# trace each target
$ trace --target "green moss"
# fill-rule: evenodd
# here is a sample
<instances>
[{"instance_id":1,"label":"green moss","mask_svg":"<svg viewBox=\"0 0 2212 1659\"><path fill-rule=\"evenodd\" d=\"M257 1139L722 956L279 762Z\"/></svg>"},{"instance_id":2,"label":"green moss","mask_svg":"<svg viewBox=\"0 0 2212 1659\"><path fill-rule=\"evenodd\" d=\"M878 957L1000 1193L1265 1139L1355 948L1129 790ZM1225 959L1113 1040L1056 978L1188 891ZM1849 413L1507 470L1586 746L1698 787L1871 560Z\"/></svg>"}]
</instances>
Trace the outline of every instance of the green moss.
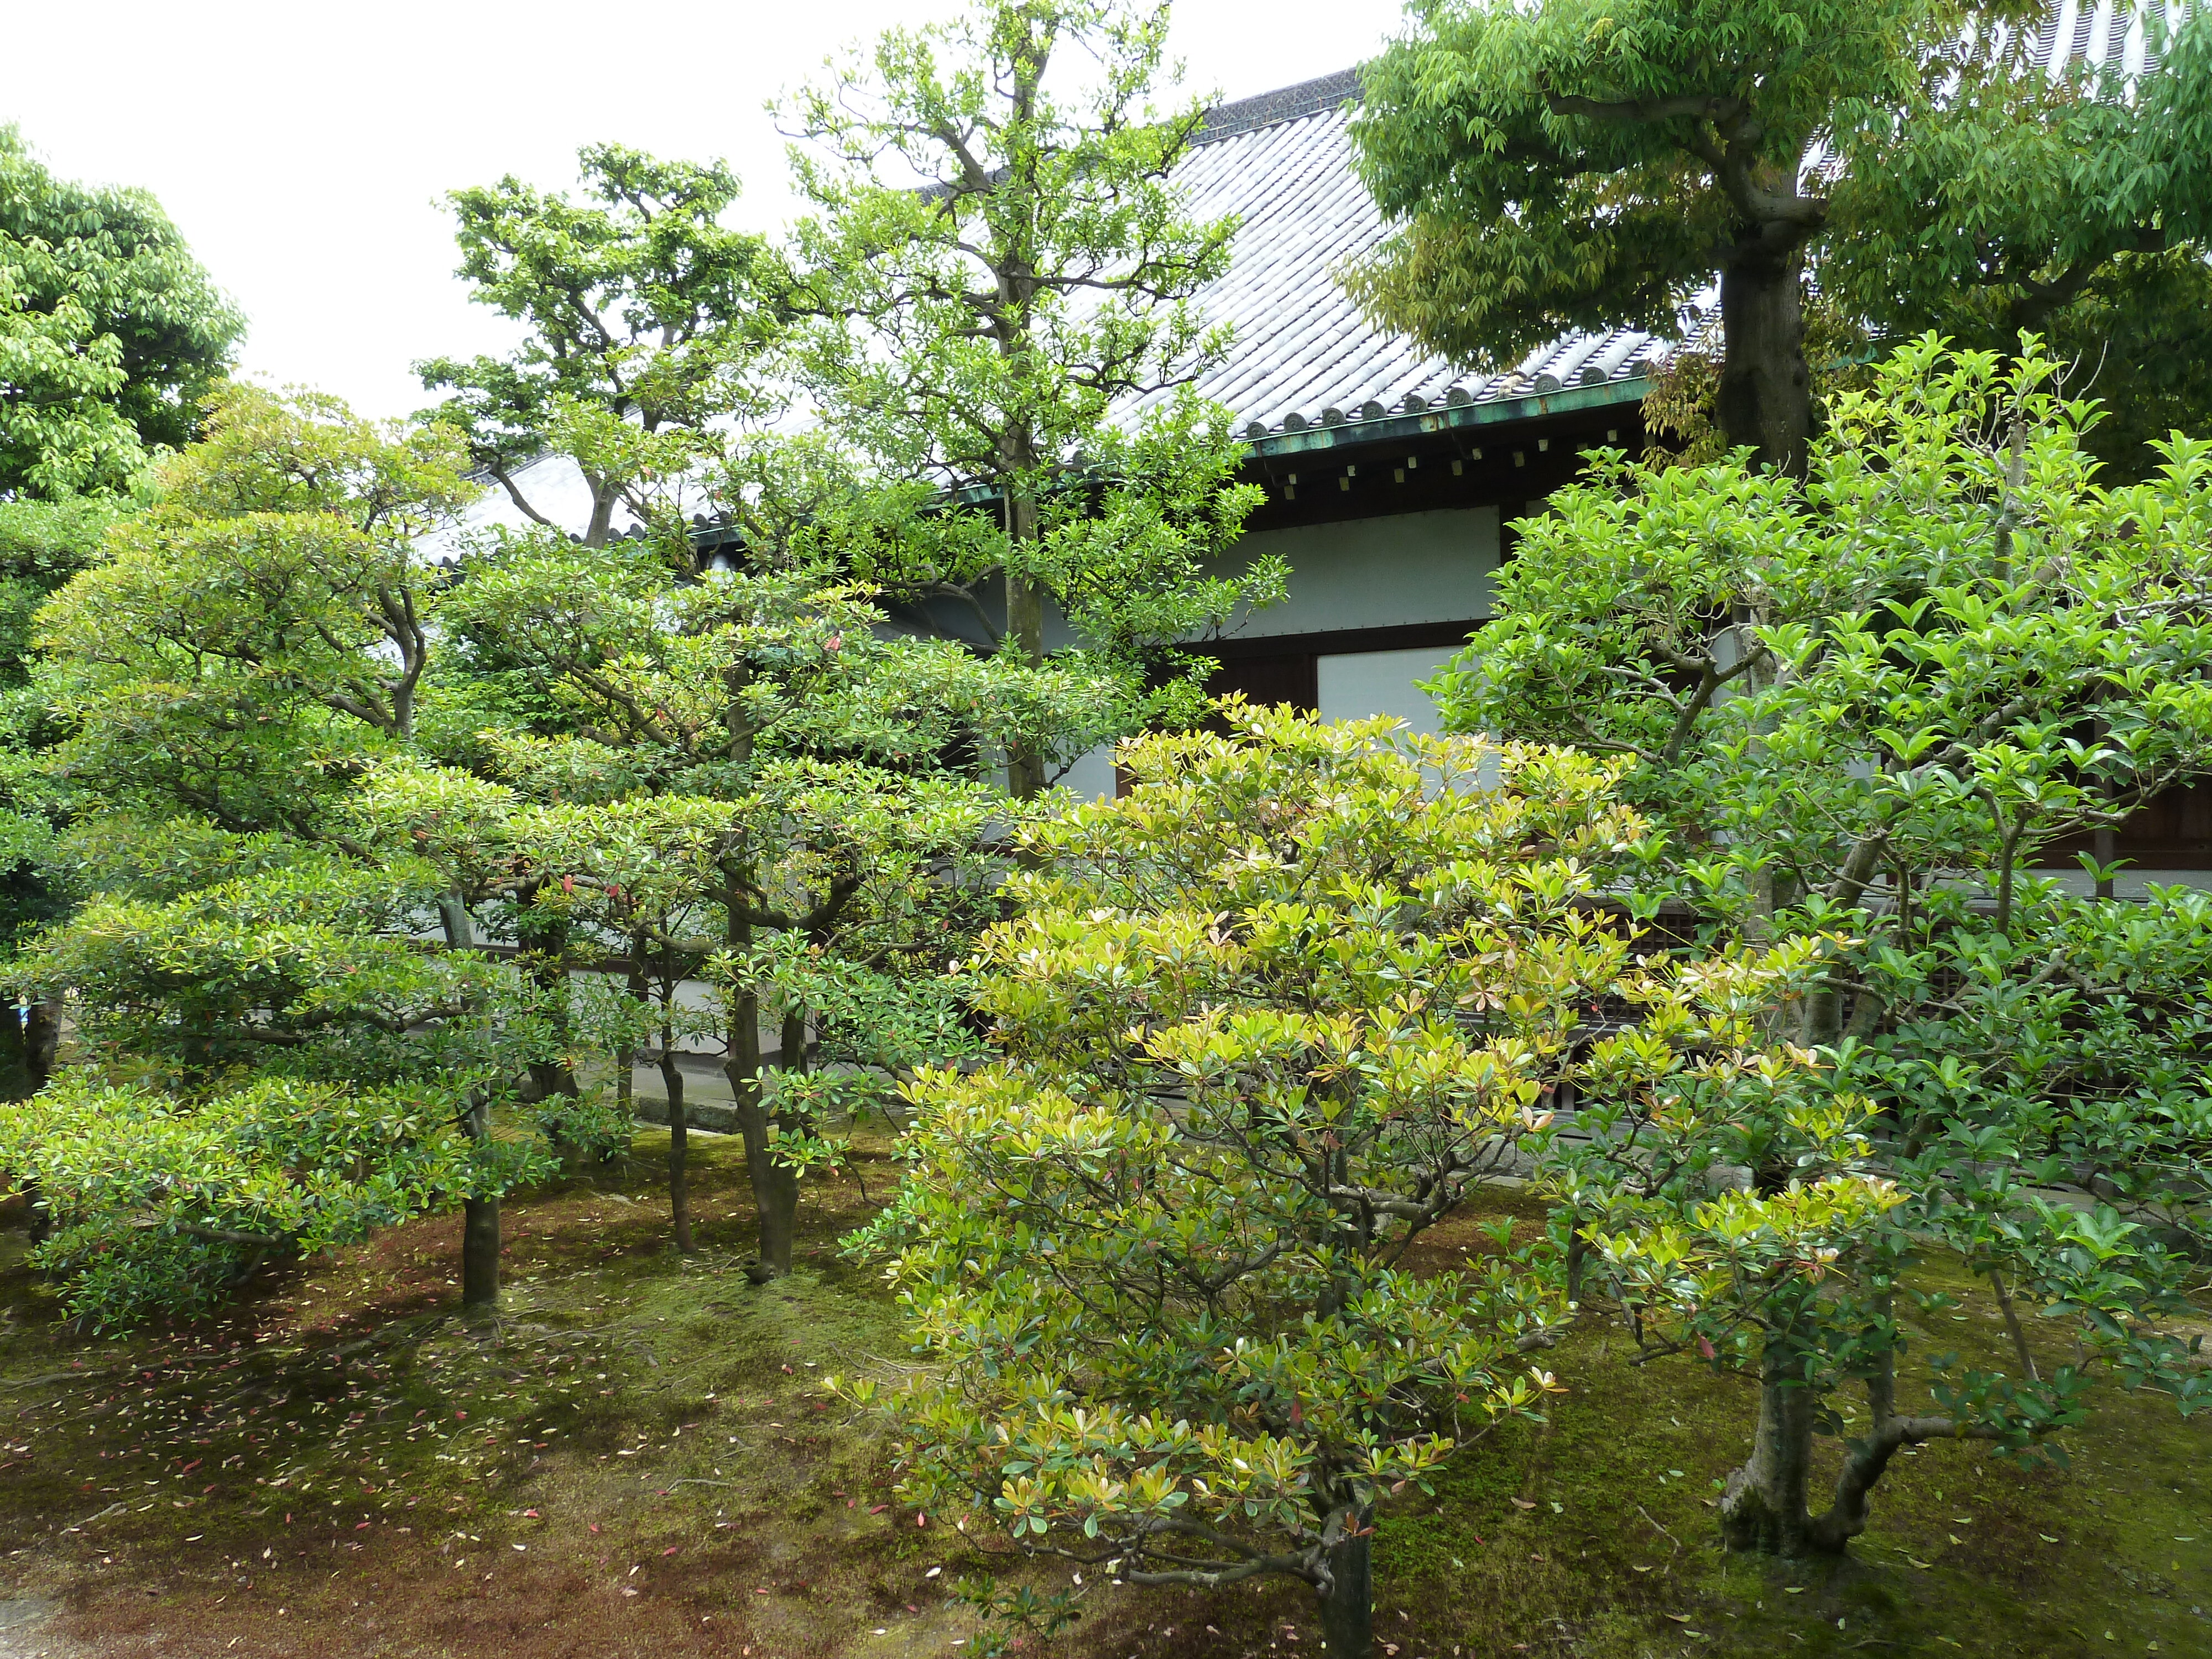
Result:
<instances>
[{"instance_id":1,"label":"green moss","mask_svg":"<svg viewBox=\"0 0 2212 1659\"><path fill-rule=\"evenodd\" d=\"M872 1273L836 1257L835 1237L869 1212L849 1181L809 1188L799 1273L765 1287L744 1278L752 1223L737 1146L701 1137L694 1182L702 1250L676 1257L658 1187L665 1138L647 1133L623 1163L509 1206L502 1316L488 1330L456 1318L458 1219L419 1223L270 1286L228 1321L117 1341L78 1340L60 1328L11 1231L0 1240L0 1595L60 1597L66 1634L122 1638L155 1619L173 1650L276 1654L308 1627L325 1653L942 1653L970 1626L945 1603L950 1582L986 1567L1063 1586L1069 1571L1024 1565L898 1506L880 1440L822 1406L823 1374L907 1364L904 1336ZM2212 1422L2185 1423L2162 1398L2107 1391L2063 1467L2005 1463L1970 1445L1936 1445L1899 1460L1875 1494L1874 1527L1842 1563L1796 1566L1725 1555L1716 1547L1711 1499L1747 1444L1754 1403L1748 1386L1677 1358L1638 1366L1625 1332L1595 1317L1542 1362L1570 1387L1545 1424L1505 1426L1463 1453L1432 1498L1408 1492L1378 1527L1379 1632L1408 1659L1699 1655L1987 1654L2212 1652ZM1093 1579L1083 1620L1060 1644L1070 1659L1312 1652L1318 1639L1309 1595L1279 1581L1212 1595L1100 1588ZM1926 1342L2002 1364L1995 1309L1962 1283L1963 1317L1936 1316ZM1479 1243L1471 1224L1426 1247L1431 1268Z\"/></svg>"}]
</instances>

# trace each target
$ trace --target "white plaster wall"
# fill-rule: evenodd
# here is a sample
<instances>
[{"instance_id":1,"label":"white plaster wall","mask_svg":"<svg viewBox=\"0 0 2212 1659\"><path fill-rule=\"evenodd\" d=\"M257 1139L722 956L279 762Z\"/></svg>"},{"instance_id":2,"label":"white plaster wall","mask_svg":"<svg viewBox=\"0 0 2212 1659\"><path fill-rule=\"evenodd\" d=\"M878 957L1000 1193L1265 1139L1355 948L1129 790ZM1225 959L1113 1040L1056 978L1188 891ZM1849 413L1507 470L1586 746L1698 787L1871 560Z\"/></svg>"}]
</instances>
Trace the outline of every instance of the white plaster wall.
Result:
<instances>
[{"instance_id":1,"label":"white plaster wall","mask_svg":"<svg viewBox=\"0 0 2212 1659\"><path fill-rule=\"evenodd\" d=\"M1446 647L1320 656L1317 659L1317 700L1321 718L1331 721L1387 714L1402 720L1415 732L1437 736L1442 730L1440 717L1431 698L1419 688L1419 682L1433 677L1457 652L1458 647Z\"/></svg>"},{"instance_id":2,"label":"white plaster wall","mask_svg":"<svg viewBox=\"0 0 2212 1659\"><path fill-rule=\"evenodd\" d=\"M1058 784L1085 801L1113 798L1116 789L1110 745L1102 745L1076 758Z\"/></svg>"},{"instance_id":3,"label":"white plaster wall","mask_svg":"<svg viewBox=\"0 0 2212 1659\"><path fill-rule=\"evenodd\" d=\"M1279 555L1290 566L1288 597L1283 604L1236 618L1227 632L1237 637L1252 638L1489 617L1491 576L1499 560L1499 514L1495 507L1435 511L1253 532L1236 544L1239 565L1264 555Z\"/></svg>"}]
</instances>

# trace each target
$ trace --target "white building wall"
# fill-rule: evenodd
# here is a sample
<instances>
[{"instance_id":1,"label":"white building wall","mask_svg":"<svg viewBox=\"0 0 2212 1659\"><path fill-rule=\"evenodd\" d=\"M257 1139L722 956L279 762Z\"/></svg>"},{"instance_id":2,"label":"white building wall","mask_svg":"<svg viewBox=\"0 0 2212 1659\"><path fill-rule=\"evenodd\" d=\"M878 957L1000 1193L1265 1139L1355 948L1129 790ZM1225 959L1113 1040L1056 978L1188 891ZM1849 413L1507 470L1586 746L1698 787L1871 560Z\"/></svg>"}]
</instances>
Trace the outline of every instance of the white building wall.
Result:
<instances>
[{"instance_id":1,"label":"white building wall","mask_svg":"<svg viewBox=\"0 0 2212 1659\"><path fill-rule=\"evenodd\" d=\"M1317 659L1318 711L1323 720L1339 720L1387 714L1406 722L1414 732L1439 735L1443 726L1433 702L1419 688L1419 682L1433 678L1457 652L1457 647L1322 655Z\"/></svg>"},{"instance_id":2,"label":"white building wall","mask_svg":"<svg viewBox=\"0 0 2212 1659\"><path fill-rule=\"evenodd\" d=\"M1492 579L1498 562L1500 520L1497 507L1434 511L1251 532L1237 543L1239 568L1257 556L1278 555L1290 565L1289 596L1283 604L1236 617L1227 633L1249 639L1489 617Z\"/></svg>"}]
</instances>

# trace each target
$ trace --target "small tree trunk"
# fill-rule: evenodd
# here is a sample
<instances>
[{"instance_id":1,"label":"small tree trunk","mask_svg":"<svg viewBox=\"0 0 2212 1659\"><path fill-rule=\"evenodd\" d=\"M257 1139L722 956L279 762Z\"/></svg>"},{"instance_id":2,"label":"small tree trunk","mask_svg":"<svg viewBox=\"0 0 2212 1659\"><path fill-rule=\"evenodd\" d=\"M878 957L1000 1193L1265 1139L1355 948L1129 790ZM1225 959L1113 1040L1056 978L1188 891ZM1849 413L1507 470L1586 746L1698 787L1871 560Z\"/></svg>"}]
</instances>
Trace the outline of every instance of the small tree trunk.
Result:
<instances>
[{"instance_id":1,"label":"small tree trunk","mask_svg":"<svg viewBox=\"0 0 2212 1659\"><path fill-rule=\"evenodd\" d=\"M34 1180L25 1180L19 1188L26 1206L27 1243L34 1247L44 1243L52 1234L53 1216L42 1201L40 1188Z\"/></svg>"},{"instance_id":2,"label":"small tree trunk","mask_svg":"<svg viewBox=\"0 0 2212 1659\"><path fill-rule=\"evenodd\" d=\"M1345 1537L1328 1553L1331 1578L1328 1589L1319 1590L1324 1632L1329 1659L1370 1659L1372 1648L1372 1515L1363 1512L1358 1518L1354 1534Z\"/></svg>"},{"instance_id":3,"label":"small tree trunk","mask_svg":"<svg viewBox=\"0 0 2212 1659\"><path fill-rule=\"evenodd\" d=\"M626 981L627 993L635 1002L643 1003L649 989L644 967L648 941L643 937L633 935L629 943L629 967ZM617 1102L627 1117L635 1114L636 1049L626 1047L616 1056L618 1070L617 1086Z\"/></svg>"},{"instance_id":4,"label":"small tree trunk","mask_svg":"<svg viewBox=\"0 0 2212 1659\"><path fill-rule=\"evenodd\" d=\"M463 1304L465 1309L495 1309L498 1301L501 1244L501 1200L495 1195L465 1200L463 1249Z\"/></svg>"},{"instance_id":5,"label":"small tree trunk","mask_svg":"<svg viewBox=\"0 0 2212 1659\"><path fill-rule=\"evenodd\" d=\"M1006 636L1017 645L1024 660L1032 665L1043 662L1043 590L1011 567L1006 576ZM1022 800L1033 798L1047 786L1045 757L1031 745L1017 742L1008 752L1008 792ZM1007 530L1018 561L1027 545L1036 539L1036 504L1023 486L1011 487L1007 502Z\"/></svg>"},{"instance_id":6,"label":"small tree trunk","mask_svg":"<svg viewBox=\"0 0 2212 1659\"><path fill-rule=\"evenodd\" d=\"M31 1093L34 1093L51 1080L58 1049L65 1010L63 998L47 997L31 1001L23 1019L23 1063Z\"/></svg>"},{"instance_id":7,"label":"small tree trunk","mask_svg":"<svg viewBox=\"0 0 2212 1659\"><path fill-rule=\"evenodd\" d=\"M690 1254L694 1248L688 1192L688 1121L683 1076L675 1054L672 1032L665 1026L660 1033L661 1052L659 1067L667 1097L667 1119L669 1130L668 1174L674 1241L679 1253Z\"/></svg>"},{"instance_id":8,"label":"small tree trunk","mask_svg":"<svg viewBox=\"0 0 2212 1659\"><path fill-rule=\"evenodd\" d=\"M0 1098L26 1098L35 1091L30 1074L25 1030L27 1012L10 1002L0 1007Z\"/></svg>"},{"instance_id":9,"label":"small tree trunk","mask_svg":"<svg viewBox=\"0 0 2212 1659\"><path fill-rule=\"evenodd\" d=\"M1729 1548L1790 1556L1807 1553L1808 1530L1807 1500L1812 1443L1812 1399L1800 1376L1794 1376L1778 1344L1771 1343L1763 1361L1759 1417L1751 1457L1728 1480L1720 1505L1723 1540Z\"/></svg>"},{"instance_id":10,"label":"small tree trunk","mask_svg":"<svg viewBox=\"0 0 2212 1659\"><path fill-rule=\"evenodd\" d=\"M565 1042L570 1032L569 986L566 959L570 932L567 922L557 922L524 931L520 937L519 964L543 999L548 1019L558 1039ZM526 1097L534 1101L549 1101L559 1097L580 1098L580 1091L571 1065L565 1060L531 1062ZM560 1132L557 1121L550 1136L557 1150L566 1151L566 1136ZM526 915L536 890L533 885L522 899Z\"/></svg>"},{"instance_id":11,"label":"small tree trunk","mask_svg":"<svg viewBox=\"0 0 2212 1659\"><path fill-rule=\"evenodd\" d=\"M500 1198L495 1194L465 1199L463 1248L463 1304L465 1309L495 1309L498 1300L501 1244ZM471 1139L480 1148L489 1144L489 1105L481 1097L471 1099L465 1121Z\"/></svg>"},{"instance_id":12,"label":"small tree trunk","mask_svg":"<svg viewBox=\"0 0 2212 1659\"><path fill-rule=\"evenodd\" d=\"M1754 465L1802 480L1806 475L1812 417L1811 375L1803 352L1802 279L1804 257L1802 241L1778 253L1756 228L1746 231L1723 267L1719 293L1723 329L1723 360L1716 397L1716 416L1730 446L1753 448Z\"/></svg>"},{"instance_id":13,"label":"small tree trunk","mask_svg":"<svg viewBox=\"0 0 2212 1659\"><path fill-rule=\"evenodd\" d=\"M760 1256L748 1273L760 1282L787 1273L790 1270L798 1194L797 1175L774 1158L770 1134L771 1119L764 1103L758 1030L759 1008L757 996L749 991L735 1000L726 1073L732 1087L735 1116L744 1143L750 1182L757 1213Z\"/></svg>"}]
</instances>

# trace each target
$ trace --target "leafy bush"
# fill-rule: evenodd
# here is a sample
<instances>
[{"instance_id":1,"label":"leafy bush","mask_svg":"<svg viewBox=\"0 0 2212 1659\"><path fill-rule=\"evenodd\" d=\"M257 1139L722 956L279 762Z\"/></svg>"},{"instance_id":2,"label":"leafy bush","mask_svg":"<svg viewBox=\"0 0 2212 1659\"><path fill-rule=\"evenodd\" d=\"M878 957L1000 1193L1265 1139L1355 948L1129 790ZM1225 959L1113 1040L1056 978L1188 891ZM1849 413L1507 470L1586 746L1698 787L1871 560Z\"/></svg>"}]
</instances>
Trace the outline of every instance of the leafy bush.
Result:
<instances>
[{"instance_id":1,"label":"leafy bush","mask_svg":"<svg viewBox=\"0 0 2212 1659\"><path fill-rule=\"evenodd\" d=\"M1632 996L1664 1033L1639 1050L1646 1084L1761 1071L1755 1018L1788 963L1739 954L1684 971L1633 961L1629 939L1592 900L1642 857L1643 823L1613 795L1622 766L1552 750L1409 737L1382 720L1343 726L1231 707L1232 735L1153 736L1121 750L1133 790L1022 833L1026 863L1008 884L1020 913L983 936L981 997L1001 1058L972 1074L933 1071L907 1090L918 1114L902 1201L865 1243L884 1247L931 1368L888 1395L865 1380L840 1384L850 1400L888 1402L902 1428L906 1492L918 1503L970 1508L1024 1545L1097 1564L1128 1583L1226 1583L1267 1572L1303 1578L1321 1595L1333 1655L1366 1651L1374 1510L1504 1417L1539 1413L1553 1379L1528 1357L1558 1335L1568 1309L1550 1256L1497 1244L1443 1272L1415 1271L1407 1252L1486 1181L1517 1170L1604 1011Z\"/></svg>"}]
</instances>

